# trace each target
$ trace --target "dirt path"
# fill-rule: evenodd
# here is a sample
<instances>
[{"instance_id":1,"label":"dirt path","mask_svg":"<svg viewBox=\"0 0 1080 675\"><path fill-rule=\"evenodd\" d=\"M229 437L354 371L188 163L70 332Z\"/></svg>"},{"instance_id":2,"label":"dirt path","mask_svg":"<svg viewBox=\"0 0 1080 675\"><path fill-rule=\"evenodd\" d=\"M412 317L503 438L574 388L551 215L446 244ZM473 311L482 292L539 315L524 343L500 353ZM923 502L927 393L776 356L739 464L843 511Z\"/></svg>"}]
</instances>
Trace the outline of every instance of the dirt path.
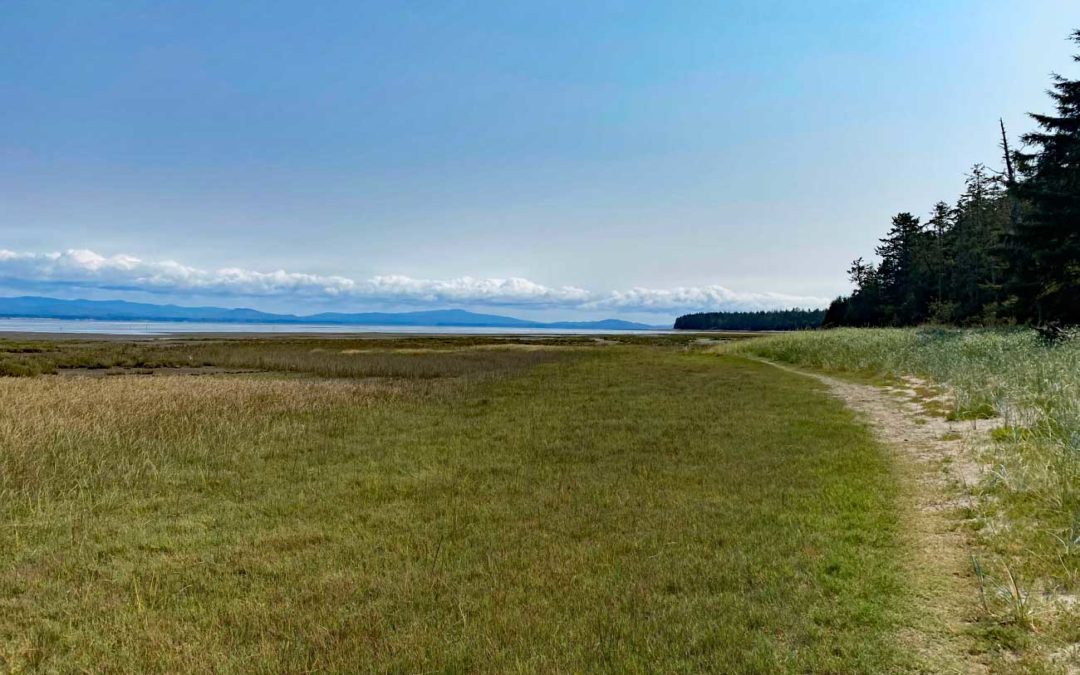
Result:
<instances>
[{"instance_id":1,"label":"dirt path","mask_svg":"<svg viewBox=\"0 0 1080 675\"><path fill-rule=\"evenodd\" d=\"M906 526L902 530L910 555L904 562L917 606L926 611L922 624L905 628L900 639L923 656L927 672L980 673L988 671L984 661L972 653L972 643L966 634L968 621L975 615L978 592L972 574L969 543L962 527L962 512L981 471L972 451L993 426L992 421L950 421L927 411L928 404L943 403L944 396L933 397L926 383L910 377L901 386L883 387L855 383L766 361L775 367L819 380L838 398L865 419L879 439L892 449L902 487L902 511Z\"/></svg>"}]
</instances>

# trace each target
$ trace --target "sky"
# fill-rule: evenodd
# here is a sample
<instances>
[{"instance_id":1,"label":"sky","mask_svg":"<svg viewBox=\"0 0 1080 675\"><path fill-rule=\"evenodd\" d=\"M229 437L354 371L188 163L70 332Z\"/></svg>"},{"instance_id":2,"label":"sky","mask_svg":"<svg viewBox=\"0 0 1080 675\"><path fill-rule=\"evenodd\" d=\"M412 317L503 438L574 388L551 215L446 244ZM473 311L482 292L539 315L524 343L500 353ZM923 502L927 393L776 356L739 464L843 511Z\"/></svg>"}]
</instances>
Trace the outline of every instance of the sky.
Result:
<instances>
[{"instance_id":1,"label":"sky","mask_svg":"<svg viewBox=\"0 0 1080 675\"><path fill-rule=\"evenodd\" d=\"M936 200L954 200L972 163L999 166L998 118L1014 139L1032 127L1024 113L1048 110L1049 73L1075 74L1067 35L1080 25L1080 4L1072 0L816 0L509 2L488 1L140 2L13 0L0 5L0 295L113 298L297 312L466 308L540 319L626 318L661 323L688 311L820 306L849 289L845 271L852 258L868 254L899 210L925 215Z\"/></svg>"}]
</instances>

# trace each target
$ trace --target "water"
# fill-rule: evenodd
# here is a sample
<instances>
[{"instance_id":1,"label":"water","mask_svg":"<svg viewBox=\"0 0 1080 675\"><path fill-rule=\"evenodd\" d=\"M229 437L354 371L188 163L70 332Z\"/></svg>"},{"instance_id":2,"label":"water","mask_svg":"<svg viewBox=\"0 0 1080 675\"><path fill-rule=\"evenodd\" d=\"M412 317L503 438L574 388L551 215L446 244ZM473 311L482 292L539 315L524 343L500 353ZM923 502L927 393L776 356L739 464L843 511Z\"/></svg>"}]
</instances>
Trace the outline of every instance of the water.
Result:
<instances>
[{"instance_id":1,"label":"water","mask_svg":"<svg viewBox=\"0 0 1080 675\"><path fill-rule=\"evenodd\" d=\"M156 321L151 322L48 319L0 318L0 332L148 336L164 336L180 334L209 333L310 334L354 334L377 333L408 334L483 335L523 335L546 334L550 335L646 334L667 332L662 330L619 331L590 329L420 326L406 326L242 323L186 322Z\"/></svg>"}]
</instances>

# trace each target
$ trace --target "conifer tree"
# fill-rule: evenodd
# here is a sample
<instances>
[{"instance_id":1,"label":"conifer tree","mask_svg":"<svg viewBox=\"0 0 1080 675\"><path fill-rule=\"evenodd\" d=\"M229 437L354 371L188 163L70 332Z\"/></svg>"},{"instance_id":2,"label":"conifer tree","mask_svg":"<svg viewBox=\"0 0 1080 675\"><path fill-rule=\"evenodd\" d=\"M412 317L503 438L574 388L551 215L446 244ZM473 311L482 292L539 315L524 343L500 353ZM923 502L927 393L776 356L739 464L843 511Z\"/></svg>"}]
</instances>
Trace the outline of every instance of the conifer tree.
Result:
<instances>
[{"instance_id":1,"label":"conifer tree","mask_svg":"<svg viewBox=\"0 0 1080 675\"><path fill-rule=\"evenodd\" d=\"M1055 115L1031 114L1039 129L1023 136L1026 152L1012 151L1003 122L999 122L1005 169L998 175L977 164L966 179L964 192L953 208L942 201L935 205L925 228L909 212L897 215L876 250L879 264L856 260L848 271L855 289L849 297L836 298L825 314L824 325L910 325L928 321L958 324L990 324L1005 320L1042 324L1049 323L1080 324L1080 81L1054 75L1050 94L1055 104ZM1080 31L1073 32L1071 40L1080 46Z\"/></svg>"},{"instance_id":2,"label":"conifer tree","mask_svg":"<svg viewBox=\"0 0 1080 675\"><path fill-rule=\"evenodd\" d=\"M1027 202L1028 208L1016 229L1016 243L1026 254L1024 268L1013 275L1012 289L1016 299L1014 306L1018 319L1040 323L1051 321L1080 324L1080 80L1071 80L1055 73L1050 94L1055 104L1056 114L1031 114L1040 130L1023 135L1023 141L1033 151L1016 153L1022 179L1017 192ZM1070 36L1080 46L1080 30ZM1079 55L1072 58L1080 63Z\"/></svg>"},{"instance_id":3,"label":"conifer tree","mask_svg":"<svg viewBox=\"0 0 1080 675\"><path fill-rule=\"evenodd\" d=\"M953 321L955 308L948 294L953 262L954 250L952 239L955 217L955 211L945 201L939 201L934 206L927 224L927 232L930 242L927 252L928 260L927 264L932 290L928 308L928 318L936 323L949 323Z\"/></svg>"},{"instance_id":4,"label":"conifer tree","mask_svg":"<svg viewBox=\"0 0 1080 675\"><path fill-rule=\"evenodd\" d=\"M845 317L843 325L858 326L879 326L885 323L887 316L884 309L881 279L876 266L871 263L867 263L860 257L852 263L848 270L849 278L855 287L851 297L827 314L837 315L842 309Z\"/></svg>"},{"instance_id":5,"label":"conifer tree","mask_svg":"<svg viewBox=\"0 0 1080 675\"><path fill-rule=\"evenodd\" d=\"M1002 293L1002 286L1005 279L1005 262L1001 256L1001 244L1004 238L1008 213L1003 197L1000 180L990 174L983 165L975 165L966 182L966 188L957 205L952 237L954 256L950 294L955 306L954 320L964 323L987 323L994 320Z\"/></svg>"},{"instance_id":6,"label":"conifer tree","mask_svg":"<svg viewBox=\"0 0 1080 675\"><path fill-rule=\"evenodd\" d=\"M877 268L881 288L883 307L887 322L902 325L917 323L926 318L927 294L926 244L923 229L918 218L907 212L894 216L891 228L876 250L881 261Z\"/></svg>"}]
</instances>

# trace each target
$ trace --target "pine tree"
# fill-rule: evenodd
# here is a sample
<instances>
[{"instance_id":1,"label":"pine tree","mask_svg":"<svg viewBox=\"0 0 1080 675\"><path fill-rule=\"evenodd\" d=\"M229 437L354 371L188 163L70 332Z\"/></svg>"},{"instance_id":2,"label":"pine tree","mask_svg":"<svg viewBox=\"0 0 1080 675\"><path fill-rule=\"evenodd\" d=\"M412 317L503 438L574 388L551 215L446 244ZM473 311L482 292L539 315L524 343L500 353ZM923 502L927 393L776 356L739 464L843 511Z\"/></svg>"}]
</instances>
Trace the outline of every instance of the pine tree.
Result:
<instances>
[{"instance_id":1,"label":"pine tree","mask_svg":"<svg viewBox=\"0 0 1080 675\"><path fill-rule=\"evenodd\" d=\"M927 235L930 241L927 252L928 260L927 265L932 288L928 309L928 318L937 323L952 323L955 312L955 307L947 293L950 287L954 253L952 239L954 232L956 211L944 201L939 201L934 206L927 224Z\"/></svg>"},{"instance_id":2,"label":"pine tree","mask_svg":"<svg viewBox=\"0 0 1080 675\"><path fill-rule=\"evenodd\" d=\"M823 328L831 328L850 325L849 318L850 297L841 296L834 299L830 304L826 311L822 325Z\"/></svg>"},{"instance_id":3,"label":"pine tree","mask_svg":"<svg viewBox=\"0 0 1080 675\"><path fill-rule=\"evenodd\" d=\"M867 263L860 257L852 263L848 271L849 277L855 289L843 308L846 315L843 325L866 327L884 325L887 317L883 307L881 278L877 267L871 263ZM833 310L834 315L839 312L840 306Z\"/></svg>"},{"instance_id":4,"label":"pine tree","mask_svg":"<svg viewBox=\"0 0 1080 675\"><path fill-rule=\"evenodd\" d=\"M1070 80L1055 74L1050 95L1055 103L1056 115L1031 114L1041 130L1024 135L1023 142L1035 148L1033 152L1016 153L1020 172L1024 179L1018 187L1018 193L1028 204L1028 210L1017 227L1016 244L1026 252L1026 269L1014 276L1013 289L1017 318L1042 323L1049 321L1080 323L1080 80ZM1070 36L1080 46L1080 30ZM1080 62L1080 54L1073 59Z\"/></svg>"},{"instance_id":5,"label":"pine tree","mask_svg":"<svg viewBox=\"0 0 1080 675\"><path fill-rule=\"evenodd\" d=\"M925 266L926 240L919 219L909 213L901 213L893 218L891 228L875 251L881 259L878 269L886 322L899 325L908 325L920 322L926 318L928 287L927 270Z\"/></svg>"},{"instance_id":6,"label":"pine tree","mask_svg":"<svg viewBox=\"0 0 1080 675\"><path fill-rule=\"evenodd\" d=\"M1008 211L999 179L993 176L981 165L975 165L966 182L966 188L957 205L951 240L954 253L950 294L954 307L954 320L965 323L988 323L995 319L1003 292L1006 264L1001 254L1008 218Z\"/></svg>"}]
</instances>

